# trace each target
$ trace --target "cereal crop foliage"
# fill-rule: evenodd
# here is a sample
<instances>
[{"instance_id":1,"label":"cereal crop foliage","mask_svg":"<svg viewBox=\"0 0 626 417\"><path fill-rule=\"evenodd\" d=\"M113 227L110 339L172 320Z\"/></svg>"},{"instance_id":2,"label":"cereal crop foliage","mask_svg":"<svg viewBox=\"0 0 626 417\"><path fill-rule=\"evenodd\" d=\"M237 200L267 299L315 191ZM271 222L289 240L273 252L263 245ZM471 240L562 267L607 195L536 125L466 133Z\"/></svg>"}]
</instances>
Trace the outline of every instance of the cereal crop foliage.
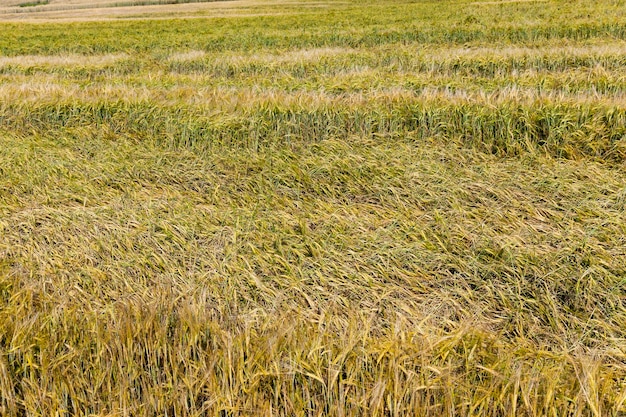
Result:
<instances>
[{"instance_id":1,"label":"cereal crop foliage","mask_svg":"<svg viewBox=\"0 0 626 417\"><path fill-rule=\"evenodd\" d=\"M95 19L77 6L68 21L37 19L41 5L21 9L22 23L0 9L0 42L0 416L624 416L626 406L626 6L622 0L574 1L348 1L217 2L192 9L172 7L160 14L137 6L138 17Z\"/></svg>"}]
</instances>

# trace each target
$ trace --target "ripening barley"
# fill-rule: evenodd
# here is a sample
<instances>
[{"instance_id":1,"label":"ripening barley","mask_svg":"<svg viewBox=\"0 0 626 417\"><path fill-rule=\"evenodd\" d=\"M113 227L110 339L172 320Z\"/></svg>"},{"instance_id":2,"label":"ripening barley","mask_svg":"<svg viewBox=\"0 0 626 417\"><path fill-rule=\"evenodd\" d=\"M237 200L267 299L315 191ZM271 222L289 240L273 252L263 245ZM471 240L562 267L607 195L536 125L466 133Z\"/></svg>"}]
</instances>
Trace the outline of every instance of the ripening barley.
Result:
<instances>
[{"instance_id":1,"label":"ripening barley","mask_svg":"<svg viewBox=\"0 0 626 417\"><path fill-rule=\"evenodd\" d=\"M87 7L79 2L20 5L0 1L0 265L0 415L239 416L444 416L622 416L626 411L625 337L626 157L626 10L618 0L580 3L510 1L404 2L224 2Z\"/></svg>"}]
</instances>

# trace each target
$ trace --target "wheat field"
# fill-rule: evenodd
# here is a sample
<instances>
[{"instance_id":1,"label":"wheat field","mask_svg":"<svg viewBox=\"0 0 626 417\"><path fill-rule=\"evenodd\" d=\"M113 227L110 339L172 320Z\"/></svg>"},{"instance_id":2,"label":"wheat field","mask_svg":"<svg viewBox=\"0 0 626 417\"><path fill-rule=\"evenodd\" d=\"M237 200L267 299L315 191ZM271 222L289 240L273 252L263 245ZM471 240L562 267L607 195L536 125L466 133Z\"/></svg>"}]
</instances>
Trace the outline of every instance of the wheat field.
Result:
<instances>
[{"instance_id":1,"label":"wheat field","mask_svg":"<svg viewBox=\"0 0 626 417\"><path fill-rule=\"evenodd\" d=\"M103 7L78 2L25 6L0 2L0 416L626 416L626 5L623 0L573 1L263 1L227 2Z\"/></svg>"}]
</instances>

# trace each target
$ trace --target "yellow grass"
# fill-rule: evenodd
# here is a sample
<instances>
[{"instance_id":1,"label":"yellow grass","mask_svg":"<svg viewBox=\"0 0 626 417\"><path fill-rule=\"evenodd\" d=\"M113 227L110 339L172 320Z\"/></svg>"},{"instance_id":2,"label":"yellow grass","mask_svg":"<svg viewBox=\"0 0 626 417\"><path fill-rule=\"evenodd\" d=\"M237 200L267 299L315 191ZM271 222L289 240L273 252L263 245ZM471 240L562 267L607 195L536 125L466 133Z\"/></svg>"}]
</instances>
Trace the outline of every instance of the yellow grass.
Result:
<instances>
[{"instance_id":1,"label":"yellow grass","mask_svg":"<svg viewBox=\"0 0 626 417\"><path fill-rule=\"evenodd\" d=\"M46 66L103 66L112 64L120 60L129 57L125 54L92 55L90 56L72 54L62 55L44 56L40 55L14 56L9 57L5 56L0 56L0 68L8 66L39 67Z\"/></svg>"},{"instance_id":2,"label":"yellow grass","mask_svg":"<svg viewBox=\"0 0 626 417\"><path fill-rule=\"evenodd\" d=\"M159 19L221 17L239 17L272 16L288 14L297 14L297 11L285 12L280 10L281 6L325 7L330 3L298 2L281 0L276 2L265 2L246 0L213 1L202 3L185 3L170 5L141 5L135 6L129 1L129 5L121 5L123 1L102 0L94 2L82 0L53 0L48 4L31 7L18 7L13 1L0 4L0 21L39 22L46 22L50 21L63 22L97 21L123 19Z\"/></svg>"},{"instance_id":3,"label":"yellow grass","mask_svg":"<svg viewBox=\"0 0 626 417\"><path fill-rule=\"evenodd\" d=\"M468 1L304 2L235 1L218 3L106 8L106 4L52 1L49 5L18 8L2 2L3 19L37 20L37 24L0 22L0 416L303 416L359 417L440 416L624 417L626 409L626 33L621 2L505 2L482 8Z\"/></svg>"}]
</instances>

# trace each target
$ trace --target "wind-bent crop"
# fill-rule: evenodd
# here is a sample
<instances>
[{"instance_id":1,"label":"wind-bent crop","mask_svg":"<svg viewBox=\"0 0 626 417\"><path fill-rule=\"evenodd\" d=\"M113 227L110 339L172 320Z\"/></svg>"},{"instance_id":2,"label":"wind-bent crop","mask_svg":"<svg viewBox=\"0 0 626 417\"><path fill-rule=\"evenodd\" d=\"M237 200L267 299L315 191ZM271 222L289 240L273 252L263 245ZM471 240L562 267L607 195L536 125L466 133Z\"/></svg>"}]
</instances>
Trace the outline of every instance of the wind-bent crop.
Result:
<instances>
[{"instance_id":1,"label":"wind-bent crop","mask_svg":"<svg viewBox=\"0 0 626 417\"><path fill-rule=\"evenodd\" d=\"M8 416L454 416L622 416L626 411L626 42L625 10L621 1L391 2L232 3L226 17L203 8L195 18L54 23L0 23L0 414Z\"/></svg>"}]
</instances>

